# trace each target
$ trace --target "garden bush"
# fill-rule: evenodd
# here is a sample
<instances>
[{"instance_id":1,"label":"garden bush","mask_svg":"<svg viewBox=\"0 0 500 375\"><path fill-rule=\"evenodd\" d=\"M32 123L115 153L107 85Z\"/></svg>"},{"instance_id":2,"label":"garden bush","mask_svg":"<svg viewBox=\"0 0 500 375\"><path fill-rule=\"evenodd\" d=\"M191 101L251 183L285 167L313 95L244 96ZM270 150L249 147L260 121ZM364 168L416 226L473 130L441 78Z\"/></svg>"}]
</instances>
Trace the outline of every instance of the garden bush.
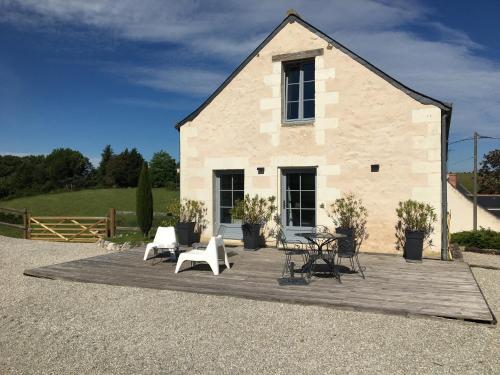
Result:
<instances>
[{"instance_id":1,"label":"garden bush","mask_svg":"<svg viewBox=\"0 0 500 375\"><path fill-rule=\"evenodd\" d=\"M152 226L153 218L153 200L151 183L149 175L148 167L147 163L144 162L140 173L138 187L136 193L136 208L137 222L144 236L147 236Z\"/></svg>"},{"instance_id":2,"label":"garden bush","mask_svg":"<svg viewBox=\"0 0 500 375\"><path fill-rule=\"evenodd\" d=\"M493 249L500 250L500 232L497 232L490 229L480 228L479 230L473 231L465 231L451 234L451 243L453 243L464 246L482 249Z\"/></svg>"}]
</instances>

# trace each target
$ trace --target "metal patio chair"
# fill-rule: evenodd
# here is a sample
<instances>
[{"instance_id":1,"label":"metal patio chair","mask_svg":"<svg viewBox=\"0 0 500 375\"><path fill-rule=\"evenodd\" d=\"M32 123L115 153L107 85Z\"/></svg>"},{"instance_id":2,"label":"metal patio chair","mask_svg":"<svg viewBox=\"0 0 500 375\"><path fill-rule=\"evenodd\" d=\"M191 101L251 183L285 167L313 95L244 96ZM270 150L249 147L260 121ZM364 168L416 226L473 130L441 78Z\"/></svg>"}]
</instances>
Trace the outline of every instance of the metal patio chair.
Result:
<instances>
[{"instance_id":1,"label":"metal patio chair","mask_svg":"<svg viewBox=\"0 0 500 375\"><path fill-rule=\"evenodd\" d=\"M277 241L278 239L278 247L281 242L285 255L285 261L282 272L282 278L287 272L292 274L293 272L291 268L293 261L293 256L300 256L304 264L306 264L308 260L308 255L307 251L303 249L304 243L299 240L287 240L286 235L281 227L278 231Z\"/></svg>"},{"instance_id":2,"label":"metal patio chair","mask_svg":"<svg viewBox=\"0 0 500 375\"><path fill-rule=\"evenodd\" d=\"M366 267L361 266L358 256L359 250L361 244L356 242L355 238L341 238L337 240L337 249L336 253L338 261L337 260L337 265L341 265L342 258L348 258L350 262L352 271L356 273L356 266L357 264L358 271L361 275L363 279L365 279L364 270L366 270Z\"/></svg>"}]
</instances>

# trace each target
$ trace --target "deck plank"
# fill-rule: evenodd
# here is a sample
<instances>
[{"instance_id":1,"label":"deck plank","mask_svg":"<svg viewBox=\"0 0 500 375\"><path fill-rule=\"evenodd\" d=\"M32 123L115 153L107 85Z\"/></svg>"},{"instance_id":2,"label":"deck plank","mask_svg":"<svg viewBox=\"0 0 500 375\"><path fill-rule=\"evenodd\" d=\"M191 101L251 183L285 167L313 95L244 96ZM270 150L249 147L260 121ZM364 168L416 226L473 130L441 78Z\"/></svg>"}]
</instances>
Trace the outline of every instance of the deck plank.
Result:
<instances>
[{"instance_id":1,"label":"deck plank","mask_svg":"<svg viewBox=\"0 0 500 375\"><path fill-rule=\"evenodd\" d=\"M179 274L174 274L175 263L159 257L142 261L144 248L136 248L124 252L112 253L24 271L24 275L52 279L143 288L160 289L238 297L260 300L316 305L382 312L397 314L423 315L470 320L494 324L495 320L467 264L459 262L443 262L436 260L426 260L421 264L406 263L401 257L376 254L360 254L361 264L366 267L366 280L357 274L342 273L342 284L330 277L315 277L308 286L279 286L277 280L281 274L283 255L279 250L268 248L255 252L247 252L237 248L229 250L229 260L232 266L230 270L224 269L219 276L213 276L207 266L199 265L191 269L187 261Z\"/></svg>"}]
</instances>

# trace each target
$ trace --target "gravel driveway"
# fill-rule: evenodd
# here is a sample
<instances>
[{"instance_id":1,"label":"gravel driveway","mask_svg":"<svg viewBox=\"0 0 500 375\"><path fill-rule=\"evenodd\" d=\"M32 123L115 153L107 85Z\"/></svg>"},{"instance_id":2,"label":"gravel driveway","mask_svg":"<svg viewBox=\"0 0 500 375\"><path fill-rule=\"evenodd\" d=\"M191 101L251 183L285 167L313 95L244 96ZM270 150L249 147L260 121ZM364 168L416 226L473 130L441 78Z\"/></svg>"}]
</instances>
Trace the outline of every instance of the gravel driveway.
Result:
<instances>
[{"instance_id":1,"label":"gravel driveway","mask_svg":"<svg viewBox=\"0 0 500 375\"><path fill-rule=\"evenodd\" d=\"M96 255L105 252L95 245L46 243L0 237L0 373L250 373L389 373L398 374L421 373L500 373L500 337L498 329L478 324L439 319L414 318L240 299L230 297L202 295L31 278L21 275L25 269ZM474 267L474 273L498 318L500 310L500 272ZM487 265L491 258L481 258Z\"/></svg>"}]
</instances>

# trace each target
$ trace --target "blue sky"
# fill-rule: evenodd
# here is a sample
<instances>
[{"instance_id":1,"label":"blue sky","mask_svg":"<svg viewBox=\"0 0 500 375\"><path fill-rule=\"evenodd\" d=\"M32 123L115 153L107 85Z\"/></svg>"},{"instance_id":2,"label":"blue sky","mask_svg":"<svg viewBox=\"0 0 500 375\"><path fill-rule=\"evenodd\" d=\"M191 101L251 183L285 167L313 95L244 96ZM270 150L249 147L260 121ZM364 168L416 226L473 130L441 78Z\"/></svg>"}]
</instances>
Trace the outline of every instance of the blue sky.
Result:
<instances>
[{"instance_id":1,"label":"blue sky","mask_svg":"<svg viewBox=\"0 0 500 375\"><path fill-rule=\"evenodd\" d=\"M54 147L70 147L81 151L95 162L105 144L110 143L116 151L136 146L146 158L162 148L178 159L178 134L173 125L198 106L283 18L288 8L294 8L308 21L394 77L413 88L436 98L454 103L451 141L467 137L475 130L484 135L500 137L500 2L490 1L441 1L254 1L250 2L133 0L111 1L75 0L0 0L0 154L49 153ZM471 170L472 142L464 142L450 146L450 170ZM480 142L480 154L500 146L498 139Z\"/></svg>"}]
</instances>

